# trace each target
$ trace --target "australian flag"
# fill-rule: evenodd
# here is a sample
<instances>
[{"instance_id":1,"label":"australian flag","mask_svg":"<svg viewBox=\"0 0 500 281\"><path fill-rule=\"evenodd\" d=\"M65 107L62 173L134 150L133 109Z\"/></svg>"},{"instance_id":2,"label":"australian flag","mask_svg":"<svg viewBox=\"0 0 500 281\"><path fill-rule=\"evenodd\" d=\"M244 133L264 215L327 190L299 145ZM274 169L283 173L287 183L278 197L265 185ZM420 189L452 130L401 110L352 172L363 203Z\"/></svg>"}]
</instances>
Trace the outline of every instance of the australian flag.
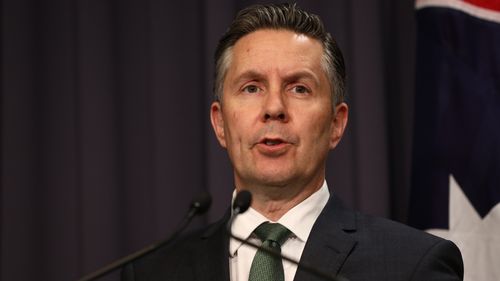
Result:
<instances>
[{"instance_id":1,"label":"australian flag","mask_svg":"<svg viewBox=\"0 0 500 281\"><path fill-rule=\"evenodd\" d=\"M413 226L454 241L461 250L464 261L464 281L500 280L500 0L417 0L417 58L412 177L412 184L409 222Z\"/></svg>"}]
</instances>

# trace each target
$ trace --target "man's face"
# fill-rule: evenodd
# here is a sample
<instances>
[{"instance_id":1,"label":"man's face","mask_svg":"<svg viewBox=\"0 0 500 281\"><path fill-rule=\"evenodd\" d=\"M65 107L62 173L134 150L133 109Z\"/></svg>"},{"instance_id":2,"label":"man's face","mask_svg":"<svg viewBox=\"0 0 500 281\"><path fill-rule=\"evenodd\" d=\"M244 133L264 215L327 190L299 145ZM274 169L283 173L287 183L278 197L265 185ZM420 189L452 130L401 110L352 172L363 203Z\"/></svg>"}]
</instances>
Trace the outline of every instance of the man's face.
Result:
<instances>
[{"instance_id":1,"label":"man's face","mask_svg":"<svg viewBox=\"0 0 500 281\"><path fill-rule=\"evenodd\" d=\"M323 47L319 41L290 31L265 29L253 32L241 38L233 47L233 52L223 85L222 101L213 103L211 109L211 120L218 140L222 146L226 148L234 168L236 187L240 189L255 186L285 186L291 184L299 184L306 185L316 181L321 183L324 177L325 163L328 151L337 145L343 133L347 120L347 106L343 103L337 106L335 115L332 106L331 87L326 73L321 65L323 53Z\"/></svg>"}]
</instances>

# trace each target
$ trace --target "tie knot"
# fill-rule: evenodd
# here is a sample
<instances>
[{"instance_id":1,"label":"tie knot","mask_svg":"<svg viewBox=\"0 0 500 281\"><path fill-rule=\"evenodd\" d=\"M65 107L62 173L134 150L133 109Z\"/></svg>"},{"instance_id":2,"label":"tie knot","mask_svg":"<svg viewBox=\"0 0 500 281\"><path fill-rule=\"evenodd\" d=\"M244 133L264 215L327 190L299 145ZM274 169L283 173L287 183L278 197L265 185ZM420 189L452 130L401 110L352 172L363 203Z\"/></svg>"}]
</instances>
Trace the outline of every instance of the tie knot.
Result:
<instances>
[{"instance_id":1,"label":"tie knot","mask_svg":"<svg viewBox=\"0 0 500 281\"><path fill-rule=\"evenodd\" d=\"M258 226L254 231L257 236L262 242L267 241L272 241L277 242L281 246L286 240L291 233L287 228L282 225L278 223L273 223L265 222Z\"/></svg>"}]
</instances>

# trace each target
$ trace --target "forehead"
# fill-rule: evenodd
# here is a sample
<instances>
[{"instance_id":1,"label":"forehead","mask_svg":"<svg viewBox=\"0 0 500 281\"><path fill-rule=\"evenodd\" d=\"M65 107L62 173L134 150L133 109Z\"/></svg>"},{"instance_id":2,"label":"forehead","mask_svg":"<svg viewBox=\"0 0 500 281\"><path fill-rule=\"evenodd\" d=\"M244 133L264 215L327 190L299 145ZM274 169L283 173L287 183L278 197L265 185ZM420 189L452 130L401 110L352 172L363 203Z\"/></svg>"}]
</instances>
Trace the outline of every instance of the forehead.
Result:
<instances>
[{"instance_id":1,"label":"forehead","mask_svg":"<svg viewBox=\"0 0 500 281\"><path fill-rule=\"evenodd\" d=\"M305 35L287 30L262 29L255 31L244 36L237 41L233 47L229 72L238 72L253 68L257 70L267 71L271 70L290 71L296 68L306 68L310 70L320 70L323 56L323 47L320 41Z\"/></svg>"}]
</instances>

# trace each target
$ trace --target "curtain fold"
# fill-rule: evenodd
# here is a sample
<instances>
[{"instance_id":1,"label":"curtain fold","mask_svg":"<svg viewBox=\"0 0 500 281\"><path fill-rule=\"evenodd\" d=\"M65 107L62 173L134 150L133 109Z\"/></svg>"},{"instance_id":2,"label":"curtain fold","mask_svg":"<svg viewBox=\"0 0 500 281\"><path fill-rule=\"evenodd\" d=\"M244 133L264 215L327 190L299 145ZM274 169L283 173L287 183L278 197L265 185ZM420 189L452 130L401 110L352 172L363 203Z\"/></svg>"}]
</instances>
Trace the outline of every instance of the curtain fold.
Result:
<instances>
[{"instance_id":1,"label":"curtain fold","mask_svg":"<svg viewBox=\"0 0 500 281\"><path fill-rule=\"evenodd\" d=\"M230 0L172 2L156 0L93 1L83 0L2 0L2 17L0 171L0 280L73 280L123 255L166 236L174 230L184 214L193 195L207 189L215 199L208 215L194 221L193 227L199 227L218 219L228 207L233 187L231 166L224 150L219 147L210 127L209 108L212 98L213 54L217 41L227 27L237 10L255 2ZM350 116L346 137L328 159L327 178L333 193L344 199L349 206L371 213L404 221L406 217L409 161L409 134L413 93L413 44L413 2L381 0L371 2L342 0L334 1L298 1L299 6L320 15L344 52L348 71L348 97Z\"/></svg>"}]
</instances>

